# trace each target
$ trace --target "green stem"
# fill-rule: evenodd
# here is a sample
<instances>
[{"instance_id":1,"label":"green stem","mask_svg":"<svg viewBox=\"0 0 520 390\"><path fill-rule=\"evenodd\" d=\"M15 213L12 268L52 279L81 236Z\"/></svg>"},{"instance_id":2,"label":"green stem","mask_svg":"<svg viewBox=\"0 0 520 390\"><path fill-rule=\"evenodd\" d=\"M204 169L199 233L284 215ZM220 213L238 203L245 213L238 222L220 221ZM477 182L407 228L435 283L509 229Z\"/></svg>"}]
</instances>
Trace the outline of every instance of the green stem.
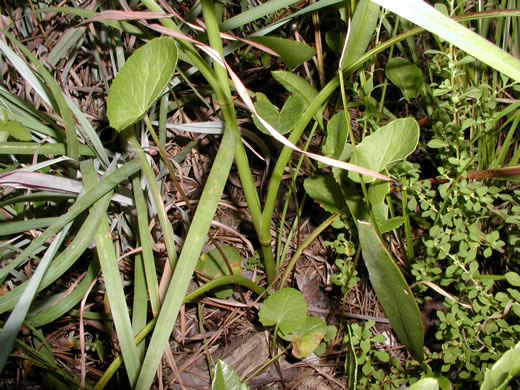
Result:
<instances>
[{"instance_id":1,"label":"green stem","mask_svg":"<svg viewBox=\"0 0 520 390\"><path fill-rule=\"evenodd\" d=\"M262 212L259 198L254 181L245 149L240 137L240 132L237 125L236 116L229 84L227 70L219 64L215 63L215 72L220 88L215 90L218 101L221 107L225 122L237 138L235 153L235 160L239 175L251 218L256 231L259 236L262 228ZM207 30L209 43L224 58L222 43L216 15L212 0L202 0L201 3ZM262 245L262 251L268 284L272 283L276 276L274 264L274 259L271 246L271 236L269 235L269 245Z\"/></svg>"}]
</instances>

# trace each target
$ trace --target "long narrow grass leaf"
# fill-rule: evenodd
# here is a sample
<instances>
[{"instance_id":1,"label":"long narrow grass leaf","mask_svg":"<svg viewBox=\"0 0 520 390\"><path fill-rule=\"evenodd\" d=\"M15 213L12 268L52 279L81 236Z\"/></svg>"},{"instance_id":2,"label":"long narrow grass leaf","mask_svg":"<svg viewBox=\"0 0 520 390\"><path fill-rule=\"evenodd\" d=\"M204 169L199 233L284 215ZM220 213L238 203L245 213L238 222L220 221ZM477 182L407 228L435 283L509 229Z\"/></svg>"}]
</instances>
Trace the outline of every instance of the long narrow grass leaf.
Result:
<instances>
[{"instance_id":1,"label":"long narrow grass leaf","mask_svg":"<svg viewBox=\"0 0 520 390\"><path fill-rule=\"evenodd\" d=\"M132 180L132 184L136 209L139 235L139 242L142 248L142 257L146 281L148 289L148 293L152 310L154 316L158 314L160 305L159 300L159 294L156 269L152 245L151 236L148 227L149 222L147 208L147 204L141 186L140 176L135 176Z\"/></svg>"},{"instance_id":2,"label":"long narrow grass leaf","mask_svg":"<svg viewBox=\"0 0 520 390\"><path fill-rule=\"evenodd\" d=\"M94 236L95 230L98 225L101 218L106 215L106 211L110 202L110 196L106 194L91 207L89 213L82 226L76 234L73 240L53 261L40 284L40 290L48 286L55 281L69 269L84 252ZM0 314L10 309L14 306L25 289L28 281L26 281L0 297Z\"/></svg>"},{"instance_id":3,"label":"long narrow grass leaf","mask_svg":"<svg viewBox=\"0 0 520 390\"><path fill-rule=\"evenodd\" d=\"M391 0L371 0L374 2L405 18L442 38L463 50L469 54L517 81L520 81L520 61L479 35L446 16L436 9L424 2L419 0L403 0L398 2Z\"/></svg>"},{"instance_id":4,"label":"long narrow grass leaf","mask_svg":"<svg viewBox=\"0 0 520 390\"><path fill-rule=\"evenodd\" d=\"M70 208L67 213L63 215L40 235L12 261L0 270L0 283L3 283L7 275L21 264L39 247L51 237L62 229L65 225L73 220L82 212L89 207L102 196L113 189L115 186L139 170L139 163L135 160L131 160L120 168L104 177L100 181L94 188L90 190L74 204Z\"/></svg>"},{"instance_id":5,"label":"long narrow grass leaf","mask_svg":"<svg viewBox=\"0 0 520 390\"><path fill-rule=\"evenodd\" d=\"M0 344L2 347L0 350L0 373L2 372L15 341L16 337L23 322L24 321L30 306L37 292L40 283L45 273L66 235L73 222L69 222L56 236L49 247L28 283L23 293L0 333Z\"/></svg>"},{"instance_id":6,"label":"long narrow grass leaf","mask_svg":"<svg viewBox=\"0 0 520 390\"><path fill-rule=\"evenodd\" d=\"M52 95L53 101L57 103L52 108L61 115L65 125L65 129L67 146L67 155L71 158L77 160L79 156L79 145L75 128L75 124L73 118L72 113L67 104L63 93L52 76L34 55L20 42L4 30L0 30L4 33L6 37L18 47L31 61L38 71Z\"/></svg>"},{"instance_id":7,"label":"long narrow grass leaf","mask_svg":"<svg viewBox=\"0 0 520 390\"><path fill-rule=\"evenodd\" d=\"M113 242L110 235L108 220L106 215L98 225L95 237L98 256L102 271L106 293L122 353L125 366L132 388L137 380L140 365L136 347L133 341L133 332L120 273ZM97 185L97 177L93 166L93 162L89 160L81 163L81 169L85 184L87 190Z\"/></svg>"}]
</instances>

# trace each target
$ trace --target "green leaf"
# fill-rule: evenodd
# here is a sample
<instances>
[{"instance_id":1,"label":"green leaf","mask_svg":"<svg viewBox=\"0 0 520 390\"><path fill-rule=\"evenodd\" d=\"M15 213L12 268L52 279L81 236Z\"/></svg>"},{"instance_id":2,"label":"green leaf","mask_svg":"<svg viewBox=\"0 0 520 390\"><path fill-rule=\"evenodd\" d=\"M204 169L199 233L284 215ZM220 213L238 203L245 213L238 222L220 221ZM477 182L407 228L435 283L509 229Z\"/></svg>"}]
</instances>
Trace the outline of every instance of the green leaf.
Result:
<instances>
[{"instance_id":1,"label":"green leaf","mask_svg":"<svg viewBox=\"0 0 520 390\"><path fill-rule=\"evenodd\" d=\"M203 254L200 258L198 264L197 262L196 270L214 278L226 275L230 275L228 268L223 257L217 249L214 249ZM241 275L241 257L239 252L234 247L228 246L223 246L220 248L226 257L233 271L233 275ZM222 287L213 290L216 296L221 299L225 299L232 295L234 288Z\"/></svg>"},{"instance_id":2,"label":"green leaf","mask_svg":"<svg viewBox=\"0 0 520 390\"><path fill-rule=\"evenodd\" d=\"M298 95L303 99L305 103L302 108L306 109L313 102L318 95L318 91L306 80L294 73L283 71L273 71L272 75L283 87L294 95ZM314 117L322 126L324 106L316 110Z\"/></svg>"},{"instance_id":3,"label":"green leaf","mask_svg":"<svg viewBox=\"0 0 520 390\"><path fill-rule=\"evenodd\" d=\"M327 131L326 140L323 146L323 152L329 157L343 161L350 158L350 153L352 149L351 145L347 143L348 133L348 125L343 111L340 111L329 120L327 124Z\"/></svg>"},{"instance_id":4,"label":"green leaf","mask_svg":"<svg viewBox=\"0 0 520 390\"><path fill-rule=\"evenodd\" d=\"M379 172L392 163L404 159L416 149L419 138L419 124L412 118L404 118L395 120L380 128L372 134L366 137L356 148L359 160L358 162L360 166ZM359 175L353 172L349 172L349 177L354 181L359 182ZM364 180L366 184L375 180L371 177L365 176ZM353 159L351 163L357 163Z\"/></svg>"},{"instance_id":5,"label":"green leaf","mask_svg":"<svg viewBox=\"0 0 520 390\"><path fill-rule=\"evenodd\" d=\"M342 69L346 69L350 65L360 58L366 51L369 44L376 29L380 8L370 0L361 0L358 4L353 15L349 34L342 65Z\"/></svg>"},{"instance_id":6,"label":"green leaf","mask_svg":"<svg viewBox=\"0 0 520 390\"><path fill-rule=\"evenodd\" d=\"M254 105L259 115L264 119L282 134L285 134L294 129L305 109L305 101L298 95L291 95L285 102L280 112L269 100L263 93L257 93L257 100ZM257 127L263 132L270 135L270 132L259 122L256 116L252 116Z\"/></svg>"},{"instance_id":7,"label":"green leaf","mask_svg":"<svg viewBox=\"0 0 520 390\"><path fill-rule=\"evenodd\" d=\"M6 142L9 136L9 132L2 130L0 130L0 143Z\"/></svg>"},{"instance_id":8,"label":"green leaf","mask_svg":"<svg viewBox=\"0 0 520 390\"><path fill-rule=\"evenodd\" d=\"M520 276L515 272L507 272L505 275L506 280L512 285L516 287L520 287Z\"/></svg>"},{"instance_id":9,"label":"green leaf","mask_svg":"<svg viewBox=\"0 0 520 390\"><path fill-rule=\"evenodd\" d=\"M115 78L110 89L107 102L107 115L111 127L120 131L132 124L142 116L160 95L170 80L177 62L177 48L174 40L168 37L162 37L151 40L132 54Z\"/></svg>"},{"instance_id":10,"label":"green leaf","mask_svg":"<svg viewBox=\"0 0 520 390\"><path fill-rule=\"evenodd\" d=\"M7 131L10 136L20 141L32 141L31 135L28 129L21 123L17 121L13 120L9 120L9 121L1 126L1 130Z\"/></svg>"},{"instance_id":11,"label":"green leaf","mask_svg":"<svg viewBox=\"0 0 520 390\"><path fill-rule=\"evenodd\" d=\"M386 66L385 71L386 75L392 82L394 84L401 89L403 94L407 100L416 98L420 92L421 86L423 82L423 76L421 70L414 64L410 63L407 59L399 57L394 57L389 60Z\"/></svg>"},{"instance_id":12,"label":"green leaf","mask_svg":"<svg viewBox=\"0 0 520 390\"><path fill-rule=\"evenodd\" d=\"M305 320L307 312L307 305L303 296L300 292L292 288L284 288L275 292L264 301L259 310L259 321L265 326L269 326L278 325L280 330L286 334L292 333L298 329Z\"/></svg>"},{"instance_id":13,"label":"green leaf","mask_svg":"<svg viewBox=\"0 0 520 390\"><path fill-rule=\"evenodd\" d=\"M214 375L212 385L212 390L249 390L248 386L240 381L240 379L229 365L223 361L219 359L215 367Z\"/></svg>"},{"instance_id":14,"label":"green leaf","mask_svg":"<svg viewBox=\"0 0 520 390\"><path fill-rule=\"evenodd\" d=\"M408 390L438 390L439 388L439 384L436 378L423 378L412 385L408 387Z\"/></svg>"},{"instance_id":15,"label":"green leaf","mask_svg":"<svg viewBox=\"0 0 520 390\"><path fill-rule=\"evenodd\" d=\"M306 80L294 73L285 71L273 71L272 74L276 81L281 84L284 88L293 94L297 94L305 100L307 104L304 106L306 107L313 102L318 95L318 91Z\"/></svg>"},{"instance_id":16,"label":"green leaf","mask_svg":"<svg viewBox=\"0 0 520 390\"><path fill-rule=\"evenodd\" d=\"M279 54L283 62L291 69L292 69L313 57L315 54L315 50L311 47L301 42L280 38L263 36L265 37L251 37L248 39L266 46Z\"/></svg>"},{"instance_id":17,"label":"green leaf","mask_svg":"<svg viewBox=\"0 0 520 390\"><path fill-rule=\"evenodd\" d=\"M322 207L326 210L332 213L336 213L345 208L345 203L343 200L343 196L339 187L334 178L329 176L319 175L321 176L313 176L306 179L305 178L304 185L305 190L310 197Z\"/></svg>"},{"instance_id":18,"label":"green leaf","mask_svg":"<svg viewBox=\"0 0 520 390\"><path fill-rule=\"evenodd\" d=\"M294 333L288 334L281 334L282 338L293 343L293 347L292 352L295 357L299 359L303 359L314 351L320 344L327 332L327 326L321 318L311 316L307 316L304 323Z\"/></svg>"},{"instance_id":19,"label":"green leaf","mask_svg":"<svg viewBox=\"0 0 520 390\"><path fill-rule=\"evenodd\" d=\"M520 375L520 342L506 352L504 354L491 368L486 369L484 380L481 387L481 390L499 390L504 389L510 380L515 376Z\"/></svg>"},{"instance_id":20,"label":"green leaf","mask_svg":"<svg viewBox=\"0 0 520 390\"><path fill-rule=\"evenodd\" d=\"M2 108L0 108L0 127L6 124L8 120L8 113L6 109Z\"/></svg>"},{"instance_id":21,"label":"green leaf","mask_svg":"<svg viewBox=\"0 0 520 390\"><path fill-rule=\"evenodd\" d=\"M424 328L420 312L414 297L400 270L393 260L391 255L388 251L370 223L358 221L358 229L363 258L369 273L370 281L383 308L395 332L401 341L408 349L414 358L419 361L423 361Z\"/></svg>"}]
</instances>

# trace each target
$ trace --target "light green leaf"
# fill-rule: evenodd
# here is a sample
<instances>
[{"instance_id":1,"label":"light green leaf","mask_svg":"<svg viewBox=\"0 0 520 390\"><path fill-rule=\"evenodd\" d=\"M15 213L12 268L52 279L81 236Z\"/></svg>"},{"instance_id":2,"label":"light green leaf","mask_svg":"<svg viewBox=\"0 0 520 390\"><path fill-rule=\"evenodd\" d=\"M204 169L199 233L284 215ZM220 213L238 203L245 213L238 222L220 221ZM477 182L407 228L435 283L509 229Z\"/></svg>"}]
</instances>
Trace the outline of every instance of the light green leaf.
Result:
<instances>
[{"instance_id":1,"label":"light green leaf","mask_svg":"<svg viewBox=\"0 0 520 390\"><path fill-rule=\"evenodd\" d=\"M1 126L1 130L7 131L10 136L20 141L32 141L31 135L28 129L24 125L17 121L13 120L9 120L5 124Z\"/></svg>"},{"instance_id":2,"label":"light green leaf","mask_svg":"<svg viewBox=\"0 0 520 390\"><path fill-rule=\"evenodd\" d=\"M254 105L259 115L264 119L282 134L285 134L294 129L305 109L305 103L302 97L298 95L291 95L285 102L280 112L269 100L263 93L257 93L257 101ZM270 133L258 120L256 116L252 116L257 127L263 132L270 135Z\"/></svg>"},{"instance_id":3,"label":"light green leaf","mask_svg":"<svg viewBox=\"0 0 520 390\"><path fill-rule=\"evenodd\" d=\"M2 108L0 108L0 127L7 123L8 119L8 113L6 109Z\"/></svg>"},{"instance_id":4,"label":"light green leaf","mask_svg":"<svg viewBox=\"0 0 520 390\"><path fill-rule=\"evenodd\" d=\"M343 196L339 187L334 178L329 176L319 175L321 176L313 176L306 179L305 178L304 185L305 190L310 197L322 207L326 210L332 213L336 213L345 208L345 203L343 200Z\"/></svg>"},{"instance_id":5,"label":"light green leaf","mask_svg":"<svg viewBox=\"0 0 520 390\"><path fill-rule=\"evenodd\" d=\"M2 130L0 130L0 143L6 142L9 136L9 132Z\"/></svg>"},{"instance_id":6,"label":"light green leaf","mask_svg":"<svg viewBox=\"0 0 520 390\"><path fill-rule=\"evenodd\" d=\"M386 75L392 82L394 84L401 89L404 96L407 100L416 98L420 92L421 86L423 82L423 76L421 70L414 64L410 63L407 59L399 57L394 57L389 60L386 66L385 71Z\"/></svg>"},{"instance_id":7,"label":"light green leaf","mask_svg":"<svg viewBox=\"0 0 520 390\"><path fill-rule=\"evenodd\" d=\"M364 261L368 270L371 283L382 306L395 332L401 341L408 349L414 358L419 361L423 361L424 328L420 312L412 292L409 287L397 265L370 223L358 221L358 232Z\"/></svg>"},{"instance_id":8,"label":"light green leaf","mask_svg":"<svg viewBox=\"0 0 520 390\"><path fill-rule=\"evenodd\" d=\"M110 89L107 102L107 115L111 127L120 131L129 126L142 116L160 95L170 80L177 62L177 48L174 40L168 37L160 37L152 40L132 54L114 80Z\"/></svg>"},{"instance_id":9,"label":"light green leaf","mask_svg":"<svg viewBox=\"0 0 520 390\"><path fill-rule=\"evenodd\" d=\"M216 248L203 254L200 258L198 264L197 262L196 270L214 278L226 275L230 275L229 271L224 259L218 250ZM241 257L239 252L234 247L228 246L222 246L221 249L229 263L233 271L233 275L241 275ZM221 299L225 299L232 295L234 288L221 287L213 290L216 296Z\"/></svg>"},{"instance_id":10,"label":"light green leaf","mask_svg":"<svg viewBox=\"0 0 520 390\"><path fill-rule=\"evenodd\" d=\"M371 184L368 190L368 198L371 204L376 205L384 202L386 196L390 190L390 183L387 181L382 181Z\"/></svg>"},{"instance_id":11,"label":"light green leaf","mask_svg":"<svg viewBox=\"0 0 520 390\"><path fill-rule=\"evenodd\" d=\"M520 342L505 353L490 369L486 369L484 380L481 387L481 390L500 390L504 389L510 380L514 377L520 374Z\"/></svg>"},{"instance_id":12,"label":"light green leaf","mask_svg":"<svg viewBox=\"0 0 520 390\"><path fill-rule=\"evenodd\" d=\"M416 149L419 138L419 124L412 118L396 119L381 128L366 138L356 147L360 166L379 172L392 163L404 159ZM349 172L349 177L354 181L359 182L359 175L353 172ZM371 177L365 176L363 180L367 183L376 180ZM357 162L352 160L353 164Z\"/></svg>"},{"instance_id":13,"label":"light green leaf","mask_svg":"<svg viewBox=\"0 0 520 390\"><path fill-rule=\"evenodd\" d=\"M507 272L505 275L507 281L512 285L516 287L520 287L520 276L515 272Z\"/></svg>"},{"instance_id":14,"label":"light green leaf","mask_svg":"<svg viewBox=\"0 0 520 390\"><path fill-rule=\"evenodd\" d=\"M259 310L259 321L265 326L269 326L278 325L280 330L286 334L292 333L298 329L306 318L307 310L307 305L303 296L300 292L292 288L284 288L274 293L264 301Z\"/></svg>"},{"instance_id":15,"label":"light green leaf","mask_svg":"<svg viewBox=\"0 0 520 390\"><path fill-rule=\"evenodd\" d=\"M276 81L280 83L284 88L293 94L297 94L303 98L307 103L305 107L312 103L318 94L318 91L306 80L294 73L285 71L273 71L272 74Z\"/></svg>"},{"instance_id":16,"label":"light green leaf","mask_svg":"<svg viewBox=\"0 0 520 390\"><path fill-rule=\"evenodd\" d=\"M212 385L212 390L249 390L248 386L240 381L240 379L229 365L223 361L219 360L216 365Z\"/></svg>"},{"instance_id":17,"label":"light green leaf","mask_svg":"<svg viewBox=\"0 0 520 390\"><path fill-rule=\"evenodd\" d=\"M372 0L372 1L405 18L442 38L463 50L470 55L486 63L501 72L517 81L520 81L520 61L481 36L446 16L423 1L411 0Z\"/></svg>"},{"instance_id":18,"label":"light green leaf","mask_svg":"<svg viewBox=\"0 0 520 390\"><path fill-rule=\"evenodd\" d=\"M301 42L280 38L263 36L265 37L250 37L249 39L253 41L264 45L279 54L283 62L291 69L292 69L313 57L315 54L315 50L311 47Z\"/></svg>"},{"instance_id":19,"label":"light green leaf","mask_svg":"<svg viewBox=\"0 0 520 390\"><path fill-rule=\"evenodd\" d=\"M327 131L326 140L323 146L323 152L329 157L343 161L350 158L350 154L352 150L352 146L347 143L348 133L348 126L344 112L340 111L333 116L327 123Z\"/></svg>"},{"instance_id":20,"label":"light green leaf","mask_svg":"<svg viewBox=\"0 0 520 390\"><path fill-rule=\"evenodd\" d=\"M311 316L307 316L304 323L294 333L288 334L281 334L282 338L293 343L293 347L292 352L295 357L299 359L303 359L314 351L319 345L327 332L327 326L321 318Z\"/></svg>"},{"instance_id":21,"label":"light green leaf","mask_svg":"<svg viewBox=\"0 0 520 390\"><path fill-rule=\"evenodd\" d=\"M423 378L412 385L408 387L408 390L438 390L439 388L439 384L436 378Z\"/></svg>"},{"instance_id":22,"label":"light green leaf","mask_svg":"<svg viewBox=\"0 0 520 390\"><path fill-rule=\"evenodd\" d=\"M376 28L380 11L379 7L370 0L361 0L358 4L356 8L351 22L349 35L345 50L345 54L341 68L345 69L365 53Z\"/></svg>"}]
</instances>

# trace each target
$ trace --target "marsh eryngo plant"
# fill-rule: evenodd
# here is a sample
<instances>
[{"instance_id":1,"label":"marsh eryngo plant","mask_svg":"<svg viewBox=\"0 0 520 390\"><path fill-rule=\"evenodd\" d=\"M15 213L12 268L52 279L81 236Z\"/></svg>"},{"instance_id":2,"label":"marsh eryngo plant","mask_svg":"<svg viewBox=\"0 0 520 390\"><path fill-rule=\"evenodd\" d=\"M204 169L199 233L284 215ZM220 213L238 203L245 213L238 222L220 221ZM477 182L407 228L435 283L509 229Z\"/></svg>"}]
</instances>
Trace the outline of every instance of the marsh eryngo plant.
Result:
<instances>
[{"instance_id":1,"label":"marsh eryngo plant","mask_svg":"<svg viewBox=\"0 0 520 390\"><path fill-rule=\"evenodd\" d=\"M109 9L108 5L55 7L25 3L2 10L0 113L0 233L1 237L0 364L2 386L33 386L62 388L120 386L142 389L167 385L222 388L263 386L265 369L271 381L287 385L302 368L292 363L313 354L337 368L323 377L347 388L460 387L505 388L518 372L517 360L520 308L519 228L520 224L519 151L520 12L515 2L440 1L432 6L418 0L396 2L381 0L299 2L272 0L261 4L202 1L173 4L144 0ZM266 351L239 357L254 370L246 372L224 360L227 339L233 341L241 331L255 332L261 327L271 335ZM191 363L208 376L195 386L189 373ZM199 357L187 362L183 352L196 350Z\"/></svg>"}]
</instances>

